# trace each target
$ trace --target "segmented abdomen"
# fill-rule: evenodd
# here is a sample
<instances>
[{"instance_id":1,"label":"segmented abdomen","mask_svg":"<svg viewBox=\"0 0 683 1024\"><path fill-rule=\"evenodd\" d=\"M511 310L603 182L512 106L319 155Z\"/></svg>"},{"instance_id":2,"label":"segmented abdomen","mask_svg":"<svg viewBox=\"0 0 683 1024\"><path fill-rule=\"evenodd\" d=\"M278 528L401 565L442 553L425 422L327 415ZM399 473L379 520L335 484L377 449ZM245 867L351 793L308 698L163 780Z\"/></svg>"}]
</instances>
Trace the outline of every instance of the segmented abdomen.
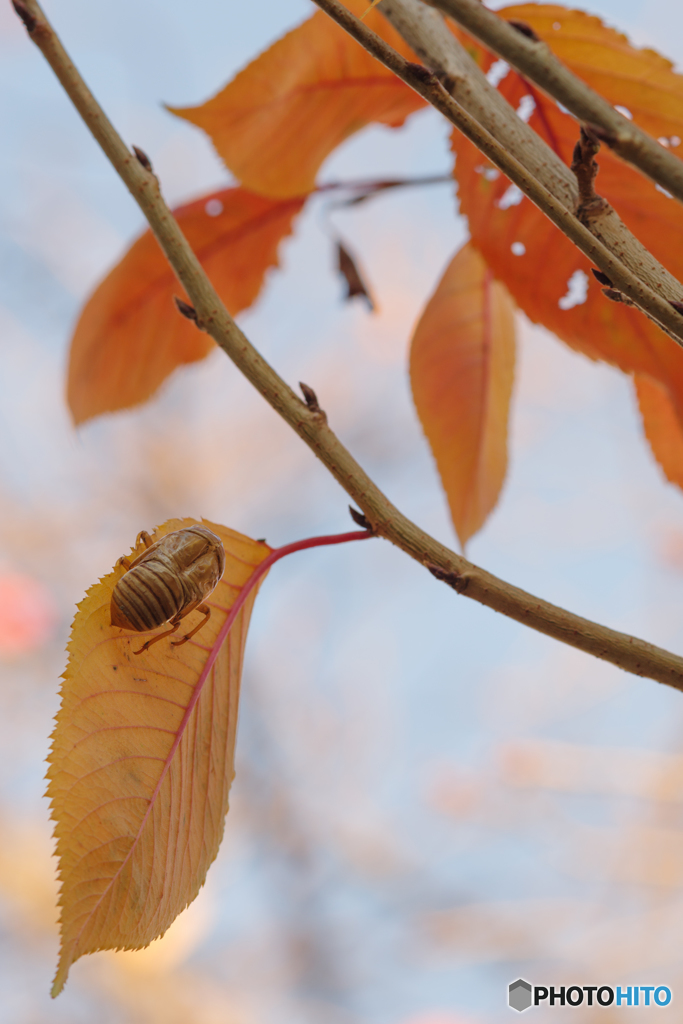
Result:
<instances>
[{"instance_id":1,"label":"segmented abdomen","mask_svg":"<svg viewBox=\"0 0 683 1024\"><path fill-rule=\"evenodd\" d=\"M180 578L153 560L131 568L118 582L112 596L113 601L132 629L142 631L155 628L172 618L187 604L187 597Z\"/></svg>"}]
</instances>

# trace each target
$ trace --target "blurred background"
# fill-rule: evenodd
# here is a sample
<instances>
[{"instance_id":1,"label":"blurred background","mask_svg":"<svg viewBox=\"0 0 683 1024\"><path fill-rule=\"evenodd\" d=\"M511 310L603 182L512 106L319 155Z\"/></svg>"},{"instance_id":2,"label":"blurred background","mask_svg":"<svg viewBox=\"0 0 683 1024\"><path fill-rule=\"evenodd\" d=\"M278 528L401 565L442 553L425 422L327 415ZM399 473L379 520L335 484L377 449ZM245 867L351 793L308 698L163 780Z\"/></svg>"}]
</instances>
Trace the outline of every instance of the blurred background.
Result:
<instances>
[{"instance_id":1,"label":"blurred background","mask_svg":"<svg viewBox=\"0 0 683 1024\"><path fill-rule=\"evenodd\" d=\"M675 1019L683 984L683 696L561 646L456 595L383 541L301 553L274 568L256 604L247 650L235 781L224 844L198 899L159 941L141 953L100 953L77 962L63 996L48 999L57 951L55 868L42 776L74 605L144 530L175 516L204 516L277 545L312 534L350 529L345 493L221 355L177 372L149 405L73 429L63 396L68 343L81 303L142 228L142 218L4 0L0 12L0 933L0 1021L7 1024L492 1024L509 1019L507 984L521 975L535 984L669 985L675 997L669 1009L534 1009L534 1020ZM520 318L520 352L511 429L511 466L500 506L467 552L476 563L558 604L681 653L683 649L683 499L656 468L642 435L629 380L568 350L552 336ZM402 510L446 543L455 543L443 495L410 398L406 361L410 330L448 259L467 236L449 184L387 194L350 211L330 211L321 199L310 203L256 307L240 318L246 332L288 381L312 384L340 437ZM259 51L314 10L308 0L192 4L187 0L50 0L45 6L72 55L124 137L149 153L170 203L186 201L230 180L204 136L162 108L204 101ZM399 130L372 128L347 142L323 168L322 180L440 173L449 169L446 126L428 110ZM683 62L683 8L669 0L594 0L591 8L644 44ZM330 236L337 232L358 257L379 305L344 304Z\"/></svg>"}]
</instances>

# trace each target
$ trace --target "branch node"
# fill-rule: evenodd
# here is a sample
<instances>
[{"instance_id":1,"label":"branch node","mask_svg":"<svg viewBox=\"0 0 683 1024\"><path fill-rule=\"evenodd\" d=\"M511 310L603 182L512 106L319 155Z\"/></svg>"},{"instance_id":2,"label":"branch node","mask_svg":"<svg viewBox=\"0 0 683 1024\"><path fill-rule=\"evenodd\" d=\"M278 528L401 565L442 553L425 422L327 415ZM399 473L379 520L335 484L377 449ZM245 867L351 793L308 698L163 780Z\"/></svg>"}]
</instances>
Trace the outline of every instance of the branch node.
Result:
<instances>
[{"instance_id":1,"label":"branch node","mask_svg":"<svg viewBox=\"0 0 683 1024\"><path fill-rule=\"evenodd\" d=\"M600 147L600 139L590 126L582 125L580 131L580 137L575 146L571 166L577 180L579 195L576 213L579 218L584 222L606 210L608 206L607 202L594 191L594 181L598 172L598 164L594 158Z\"/></svg>"},{"instance_id":2,"label":"branch node","mask_svg":"<svg viewBox=\"0 0 683 1024\"><path fill-rule=\"evenodd\" d=\"M433 576L440 581L444 582L458 593L461 594L466 590L469 583L469 577L455 571L445 570L433 563L425 562L424 565Z\"/></svg>"},{"instance_id":3,"label":"branch node","mask_svg":"<svg viewBox=\"0 0 683 1024\"><path fill-rule=\"evenodd\" d=\"M616 146L619 140L617 134L613 131L592 123L586 123L585 127L589 129L593 136L610 147Z\"/></svg>"},{"instance_id":4,"label":"branch node","mask_svg":"<svg viewBox=\"0 0 683 1024\"><path fill-rule=\"evenodd\" d=\"M371 533L375 533L372 525L362 512L360 512L352 506L349 506L349 512L354 522L360 527Z\"/></svg>"},{"instance_id":5,"label":"branch node","mask_svg":"<svg viewBox=\"0 0 683 1024\"><path fill-rule=\"evenodd\" d=\"M452 98L454 97L457 89L462 80L455 76L455 75L440 71L436 73L436 77L443 88Z\"/></svg>"},{"instance_id":6,"label":"branch node","mask_svg":"<svg viewBox=\"0 0 683 1024\"><path fill-rule=\"evenodd\" d=\"M181 315L197 324L198 324L198 316L194 307L176 296L173 297L177 308Z\"/></svg>"},{"instance_id":7,"label":"branch node","mask_svg":"<svg viewBox=\"0 0 683 1024\"><path fill-rule=\"evenodd\" d=\"M132 149L138 161L144 169L153 174L153 168L150 160L146 153L140 148L134 145L133 144Z\"/></svg>"},{"instance_id":8,"label":"branch node","mask_svg":"<svg viewBox=\"0 0 683 1024\"><path fill-rule=\"evenodd\" d=\"M635 306L636 304L622 292L617 289L609 287L611 288L603 288L602 292L604 296L612 301L621 303L630 306Z\"/></svg>"},{"instance_id":9,"label":"branch node","mask_svg":"<svg viewBox=\"0 0 683 1024\"><path fill-rule=\"evenodd\" d=\"M683 315L683 302L675 300L669 300L670 305L680 314Z\"/></svg>"},{"instance_id":10,"label":"branch node","mask_svg":"<svg viewBox=\"0 0 683 1024\"><path fill-rule=\"evenodd\" d=\"M12 4L16 13L20 18L29 34L32 34L36 27L37 21L23 2L23 0L12 0Z\"/></svg>"},{"instance_id":11,"label":"branch node","mask_svg":"<svg viewBox=\"0 0 683 1024\"><path fill-rule=\"evenodd\" d=\"M434 73L423 65L413 62L405 61L405 69L409 74L423 83L429 85L436 85L438 80Z\"/></svg>"},{"instance_id":12,"label":"branch node","mask_svg":"<svg viewBox=\"0 0 683 1024\"><path fill-rule=\"evenodd\" d=\"M529 24L520 20L513 19L508 21L508 24L518 32L534 42L541 42L540 38Z\"/></svg>"}]
</instances>

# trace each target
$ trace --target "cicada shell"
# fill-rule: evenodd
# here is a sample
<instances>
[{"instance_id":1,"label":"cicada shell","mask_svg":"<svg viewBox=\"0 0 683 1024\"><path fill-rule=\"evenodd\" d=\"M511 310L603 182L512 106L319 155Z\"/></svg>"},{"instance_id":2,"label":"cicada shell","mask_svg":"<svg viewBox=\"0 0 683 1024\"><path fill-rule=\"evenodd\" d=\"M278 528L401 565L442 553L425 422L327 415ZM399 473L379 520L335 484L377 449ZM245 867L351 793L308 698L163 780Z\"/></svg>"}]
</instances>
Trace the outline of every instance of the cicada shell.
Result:
<instances>
[{"instance_id":1,"label":"cicada shell","mask_svg":"<svg viewBox=\"0 0 683 1024\"><path fill-rule=\"evenodd\" d=\"M144 532L139 535L148 548L130 564L125 558L120 560L127 570L114 587L110 606L111 625L140 632L150 630L169 622L171 628L147 641L136 653L140 653L162 638L176 632L182 619L194 610L200 611L205 617L192 631L173 644L178 645L184 643L206 624L211 614L210 608L203 603L220 581L225 568L225 552L220 538L204 526L196 525L170 533L153 543L149 535Z\"/></svg>"}]
</instances>

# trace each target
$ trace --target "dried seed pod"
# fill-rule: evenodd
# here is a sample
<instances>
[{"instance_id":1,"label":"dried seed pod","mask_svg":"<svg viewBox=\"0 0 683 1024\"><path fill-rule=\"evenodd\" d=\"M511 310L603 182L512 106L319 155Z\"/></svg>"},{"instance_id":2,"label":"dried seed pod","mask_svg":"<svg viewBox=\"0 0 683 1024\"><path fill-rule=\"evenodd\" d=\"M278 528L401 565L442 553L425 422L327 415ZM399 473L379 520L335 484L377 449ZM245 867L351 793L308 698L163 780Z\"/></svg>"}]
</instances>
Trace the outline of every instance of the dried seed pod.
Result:
<instances>
[{"instance_id":1,"label":"dried seed pod","mask_svg":"<svg viewBox=\"0 0 683 1024\"><path fill-rule=\"evenodd\" d=\"M193 610L199 610L205 617L194 629L180 640L173 642L173 646L185 643L209 620L211 609L202 603L214 589L222 577L225 566L225 552L220 538L207 528L197 525L170 533L153 543L149 535L144 531L137 537L145 542L146 550L132 562L124 558L120 560L127 571L118 581L113 591L110 608L112 625L139 632L149 630L168 622L172 628L151 638L135 653L140 654L152 644L176 631L182 619Z\"/></svg>"}]
</instances>

